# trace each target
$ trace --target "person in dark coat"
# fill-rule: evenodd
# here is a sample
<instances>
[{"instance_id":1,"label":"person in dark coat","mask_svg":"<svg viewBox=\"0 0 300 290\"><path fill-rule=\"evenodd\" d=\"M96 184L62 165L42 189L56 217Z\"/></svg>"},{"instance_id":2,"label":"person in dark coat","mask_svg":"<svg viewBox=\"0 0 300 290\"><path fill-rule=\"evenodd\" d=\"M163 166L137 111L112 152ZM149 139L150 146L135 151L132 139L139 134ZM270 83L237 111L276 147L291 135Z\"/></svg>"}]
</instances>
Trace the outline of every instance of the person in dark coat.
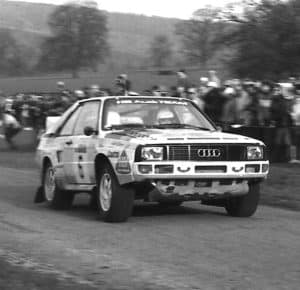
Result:
<instances>
[{"instance_id":1,"label":"person in dark coat","mask_svg":"<svg viewBox=\"0 0 300 290\"><path fill-rule=\"evenodd\" d=\"M225 99L221 92L220 88L217 87L217 84L211 83L209 83L210 90L203 96L204 106L204 111L213 121L217 123L221 123L222 121L223 110L223 106L225 102Z\"/></svg>"},{"instance_id":2,"label":"person in dark coat","mask_svg":"<svg viewBox=\"0 0 300 290\"><path fill-rule=\"evenodd\" d=\"M289 161L290 157L290 147L292 142L291 139L291 128L293 124L287 100L283 97L282 91L279 85L276 85L273 90L273 98L271 103L270 112L271 123L275 128L274 145L275 147L273 153L274 155L272 160L280 162L285 162Z\"/></svg>"}]
</instances>

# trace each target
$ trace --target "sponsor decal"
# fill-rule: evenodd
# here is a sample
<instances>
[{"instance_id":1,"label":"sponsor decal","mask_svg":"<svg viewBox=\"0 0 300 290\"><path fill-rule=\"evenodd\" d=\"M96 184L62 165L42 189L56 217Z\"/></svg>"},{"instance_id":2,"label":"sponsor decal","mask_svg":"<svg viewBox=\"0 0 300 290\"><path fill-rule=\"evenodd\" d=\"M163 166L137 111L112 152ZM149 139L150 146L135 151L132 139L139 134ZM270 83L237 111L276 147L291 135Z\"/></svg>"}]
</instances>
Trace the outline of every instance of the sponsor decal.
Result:
<instances>
[{"instance_id":1,"label":"sponsor decal","mask_svg":"<svg viewBox=\"0 0 300 290\"><path fill-rule=\"evenodd\" d=\"M60 163L62 159L62 151L60 150L56 152L57 154L57 159L58 163Z\"/></svg>"},{"instance_id":2,"label":"sponsor decal","mask_svg":"<svg viewBox=\"0 0 300 290\"><path fill-rule=\"evenodd\" d=\"M116 165L116 171L120 174L129 174L131 171L131 169L128 157L125 151L124 150L121 154L119 159Z\"/></svg>"},{"instance_id":3,"label":"sponsor decal","mask_svg":"<svg viewBox=\"0 0 300 290\"><path fill-rule=\"evenodd\" d=\"M128 100L119 100L115 103L118 104L161 104L178 105L182 105L187 106L188 104L188 103L184 101L172 100L166 100L158 99L160 100L154 99L133 99Z\"/></svg>"},{"instance_id":4,"label":"sponsor decal","mask_svg":"<svg viewBox=\"0 0 300 290\"><path fill-rule=\"evenodd\" d=\"M233 167L232 170L234 172L240 172L245 168L242 166L239 168Z\"/></svg>"},{"instance_id":5,"label":"sponsor decal","mask_svg":"<svg viewBox=\"0 0 300 290\"><path fill-rule=\"evenodd\" d=\"M151 132L142 131L145 129L128 129L121 132L115 132L107 135L108 138L114 138L126 141L130 141L131 138L145 138L153 140L157 140L157 138L155 138L149 134L154 134ZM125 144L121 143L112 142L112 145L119 146L125 146L123 145Z\"/></svg>"},{"instance_id":6,"label":"sponsor decal","mask_svg":"<svg viewBox=\"0 0 300 290\"><path fill-rule=\"evenodd\" d=\"M111 145L119 147L123 147L124 145L124 143L122 142L112 142Z\"/></svg>"},{"instance_id":7,"label":"sponsor decal","mask_svg":"<svg viewBox=\"0 0 300 290\"><path fill-rule=\"evenodd\" d=\"M85 145L80 144L76 149L75 147L75 152L78 153L86 153L87 151L87 149Z\"/></svg>"}]
</instances>

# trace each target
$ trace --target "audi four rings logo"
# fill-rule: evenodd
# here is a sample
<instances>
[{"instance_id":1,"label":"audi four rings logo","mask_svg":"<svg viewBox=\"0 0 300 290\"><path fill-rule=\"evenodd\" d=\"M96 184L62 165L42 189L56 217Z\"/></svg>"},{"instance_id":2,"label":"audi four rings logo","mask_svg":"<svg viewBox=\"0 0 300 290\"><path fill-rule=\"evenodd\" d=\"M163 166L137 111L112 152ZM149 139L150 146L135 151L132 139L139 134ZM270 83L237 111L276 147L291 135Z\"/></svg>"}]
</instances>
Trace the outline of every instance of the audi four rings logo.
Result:
<instances>
[{"instance_id":1,"label":"audi four rings logo","mask_svg":"<svg viewBox=\"0 0 300 290\"><path fill-rule=\"evenodd\" d=\"M207 158L211 157L215 158L220 157L221 153L221 150L219 149L199 149L197 152L198 156L200 157Z\"/></svg>"}]
</instances>

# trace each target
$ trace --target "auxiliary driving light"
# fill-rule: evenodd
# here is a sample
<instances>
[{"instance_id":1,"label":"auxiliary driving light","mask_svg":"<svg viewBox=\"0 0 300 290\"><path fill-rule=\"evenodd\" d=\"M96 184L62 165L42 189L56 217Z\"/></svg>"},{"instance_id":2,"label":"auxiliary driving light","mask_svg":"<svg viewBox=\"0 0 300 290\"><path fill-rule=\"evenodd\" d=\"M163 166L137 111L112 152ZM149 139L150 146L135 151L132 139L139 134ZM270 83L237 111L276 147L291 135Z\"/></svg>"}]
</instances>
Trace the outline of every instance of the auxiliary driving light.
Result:
<instances>
[{"instance_id":1,"label":"auxiliary driving light","mask_svg":"<svg viewBox=\"0 0 300 290\"><path fill-rule=\"evenodd\" d=\"M152 165L138 165L138 169L141 174L148 174L152 173Z\"/></svg>"},{"instance_id":2,"label":"auxiliary driving light","mask_svg":"<svg viewBox=\"0 0 300 290\"><path fill-rule=\"evenodd\" d=\"M245 168L246 173L255 173L259 172L260 168L260 165L254 164L255 165L250 164L252 165L246 165L246 170Z\"/></svg>"},{"instance_id":3,"label":"auxiliary driving light","mask_svg":"<svg viewBox=\"0 0 300 290\"><path fill-rule=\"evenodd\" d=\"M165 165L155 165L155 173L158 174L169 174L173 173L174 169L174 166L172 165L168 165L169 164Z\"/></svg>"},{"instance_id":4,"label":"auxiliary driving light","mask_svg":"<svg viewBox=\"0 0 300 290\"><path fill-rule=\"evenodd\" d=\"M269 164L263 164L262 167L262 172L264 173L268 171L269 169Z\"/></svg>"}]
</instances>

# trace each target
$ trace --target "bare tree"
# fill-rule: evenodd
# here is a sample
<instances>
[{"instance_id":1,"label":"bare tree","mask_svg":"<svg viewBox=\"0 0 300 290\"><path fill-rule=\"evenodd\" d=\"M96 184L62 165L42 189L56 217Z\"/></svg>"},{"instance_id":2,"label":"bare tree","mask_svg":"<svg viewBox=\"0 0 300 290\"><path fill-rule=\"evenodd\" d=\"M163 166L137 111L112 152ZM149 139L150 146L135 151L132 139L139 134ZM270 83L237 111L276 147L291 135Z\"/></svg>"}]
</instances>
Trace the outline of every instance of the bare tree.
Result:
<instances>
[{"instance_id":1,"label":"bare tree","mask_svg":"<svg viewBox=\"0 0 300 290\"><path fill-rule=\"evenodd\" d=\"M11 33L7 30L1 29L0 32L0 74L5 75L18 75L22 74L26 71L27 67L24 59L22 53L22 47L18 44L16 40Z\"/></svg>"},{"instance_id":2,"label":"bare tree","mask_svg":"<svg viewBox=\"0 0 300 290\"><path fill-rule=\"evenodd\" d=\"M93 7L68 4L58 7L53 13L50 18L49 23L52 35L45 40L42 46L42 55L40 61L40 66L50 69L59 71L66 70L70 70L75 78L80 68L87 67L96 70L99 62L103 61L108 51L106 17L101 11Z\"/></svg>"},{"instance_id":3,"label":"bare tree","mask_svg":"<svg viewBox=\"0 0 300 290\"><path fill-rule=\"evenodd\" d=\"M176 28L176 33L181 37L183 49L183 53L189 62L198 64L205 68L206 68L208 62L213 56L219 47L216 41L219 35L223 30L223 25L222 20L220 17L220 10L209 6L194 12L193 17L189 20L184 21L179 23Z\"/></svg>"}]
</instances>

